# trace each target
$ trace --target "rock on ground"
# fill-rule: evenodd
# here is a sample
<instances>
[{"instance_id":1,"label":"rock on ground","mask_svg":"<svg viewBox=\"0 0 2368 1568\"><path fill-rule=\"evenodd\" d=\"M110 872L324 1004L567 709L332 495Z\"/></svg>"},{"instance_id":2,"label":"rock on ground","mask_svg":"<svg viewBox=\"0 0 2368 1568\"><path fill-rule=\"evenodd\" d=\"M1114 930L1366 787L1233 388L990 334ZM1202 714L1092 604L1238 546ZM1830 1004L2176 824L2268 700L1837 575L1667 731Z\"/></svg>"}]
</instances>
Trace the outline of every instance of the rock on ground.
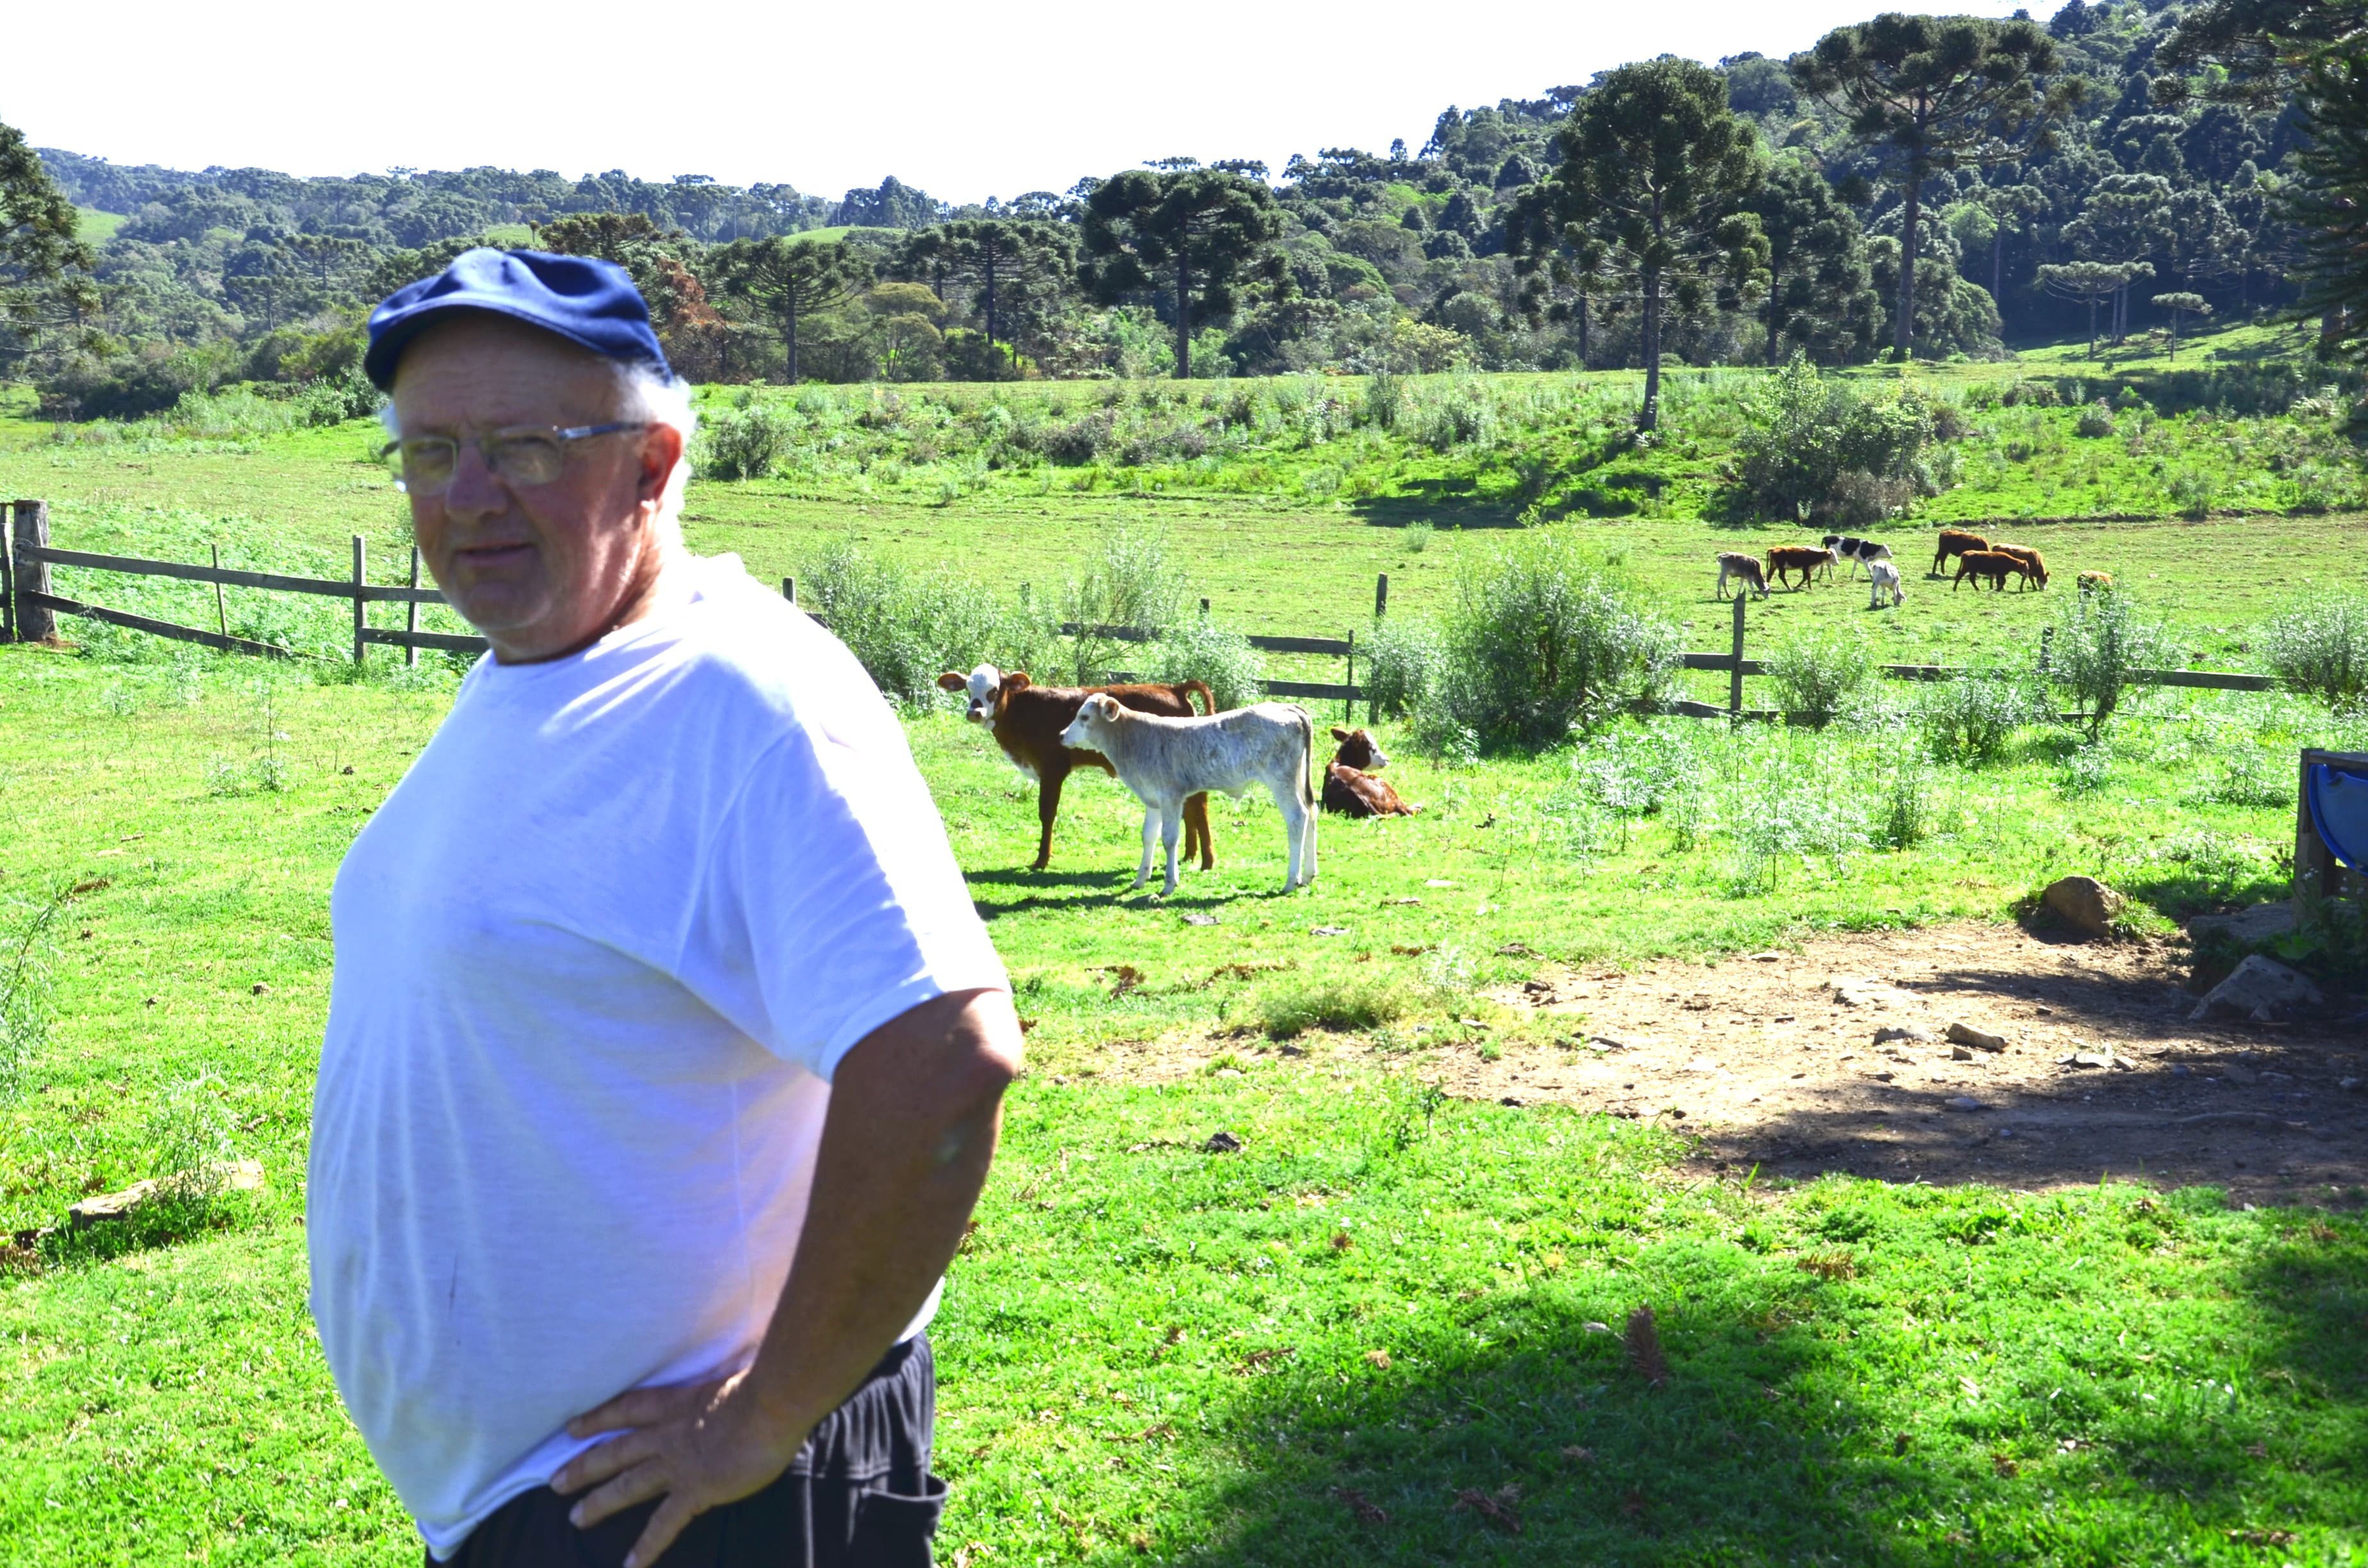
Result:
<instances>
[{"instance_id":1,"label":"rock on ground","mask_svg":"<svg viewBox=\"0 0 2368 1568\"><path fill-rule=\"evenodd\" d=\"M2114 934L2112 922L2122 914L2126 903L2123 895L2091 877L2075 874L2061 878L2045 889L2042 896L2045 905L2090 939L2108 939Z\"/></svg>"},{"instance_id":2,"label":"rock on ground","mask_svg":"<svg viewBox=\"0 0 2368 1568\"><path fill-rule=\"evenodd\" d=\"M2261 955L2248 955L2232 974L2206 995L2191 1015L2192 1021L2201 1021L2215 1014L2232 1015L2259 1022L2269 1022L2319 1011L2325 1007L2325 996L2311 981L2289 968Z\"/></svg>"}]
</instances>

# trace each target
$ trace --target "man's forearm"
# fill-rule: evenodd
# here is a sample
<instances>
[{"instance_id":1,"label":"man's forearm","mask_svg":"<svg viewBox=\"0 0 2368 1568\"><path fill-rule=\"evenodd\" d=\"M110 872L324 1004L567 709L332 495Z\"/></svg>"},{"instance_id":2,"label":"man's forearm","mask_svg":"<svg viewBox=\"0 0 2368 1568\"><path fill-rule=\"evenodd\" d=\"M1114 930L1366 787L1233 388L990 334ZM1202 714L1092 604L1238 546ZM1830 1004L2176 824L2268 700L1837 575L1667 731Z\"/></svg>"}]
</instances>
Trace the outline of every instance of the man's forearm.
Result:
<instances>
[{"instance_id":1,"label":"man's forearm","mask_svg":"<svg viewBox=\"0 0 2368 1568\"><path fill-rule=\"evenodd\" d=\"M858 1386L916 1314L952 1257L989 1170L998 1133L1001 1095L1019 1065L1019 1030L1007 994L986 991L940 997L893 1020L851 1049L836 1074L810 1199L795 1257L747 1383L768 1426L787 1439L799 1440Z\"/></svg>"}]
</instances>

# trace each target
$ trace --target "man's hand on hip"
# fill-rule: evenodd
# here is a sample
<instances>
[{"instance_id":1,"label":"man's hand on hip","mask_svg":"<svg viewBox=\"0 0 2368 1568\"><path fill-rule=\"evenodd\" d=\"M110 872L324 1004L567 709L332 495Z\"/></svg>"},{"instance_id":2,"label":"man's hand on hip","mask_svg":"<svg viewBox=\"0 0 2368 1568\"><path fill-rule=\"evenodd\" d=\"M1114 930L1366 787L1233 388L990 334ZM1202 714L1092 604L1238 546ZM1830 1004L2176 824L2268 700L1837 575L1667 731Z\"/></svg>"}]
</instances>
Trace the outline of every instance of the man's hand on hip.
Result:
<instances>
[{"instance_id":1,"label":"man's hand on hip","mask_svg":"<svg viewBox=\"0 0 2368 1568\"><path fill-rule=\"evenodd\" d=\"M766 1418L748 1387L750 1371L720 1381L632 1391L568 1423L569 1434L580 1438L613 1431L626 1434L580 1454L553 1477L550 1485L564 1495L594 1486L571 1510L570 1519L580 1528L648 1500L664 1497L625 1562L625 1568L643 1568L666 1550L693 1517L704 1510L749 1496L775 1481L793 1460L811 1426L786 1430Z\"/></svg>"},{"instance_id":2,"label":"man's hand on hip","mask_svg":"<svg viewBox=\"0 0 2368 1568\"><path fill-rule=\"evenodd\" d=\"M759 1492L786 1469L813 1428L859 1386L919 1311L952 1256L992 1162L1003 1091L1020 1067L1020 1030L1008 992L955 993L921 1005L871 1032L848 1051L835 1073L806 1220L782 1294L752 1366L722 1382L631 1391L569 1423L571 1436L626 1433L574 1459L551 1482L562 1495L595 1486L571 1514L579 1528L663 1494L624 1568L649 1568L697 1513Z\"/></svg>"}]
</instances>

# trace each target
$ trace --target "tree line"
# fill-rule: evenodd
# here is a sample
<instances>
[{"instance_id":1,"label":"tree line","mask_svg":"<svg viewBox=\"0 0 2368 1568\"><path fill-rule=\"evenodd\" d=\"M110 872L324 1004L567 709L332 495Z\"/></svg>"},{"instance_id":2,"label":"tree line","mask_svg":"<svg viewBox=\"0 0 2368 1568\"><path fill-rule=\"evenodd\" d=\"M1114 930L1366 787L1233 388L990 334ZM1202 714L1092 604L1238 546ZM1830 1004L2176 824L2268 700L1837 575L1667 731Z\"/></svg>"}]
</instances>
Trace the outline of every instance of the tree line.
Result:
<instances>
[{"instance_id":1,"label":"tree line","mask_svg":"<svg viewBox=\"0 0 2368 1568\"><path fill-rule=\"evenodd\" d=\"M1998 355L2009 342L2104 338L2302 305L2315 276L2346 265L2339 147L2368 134L2334 0L2071 0L2047 20L1885 16L1836 30L1796 57L1641 61L1532 98L1442 113L1419 150L1328 148L1284 165L1173 156L1052 191L956 209L894 178L831 202L786 187L481 169L306 180L259 170L125 168L24 143L0 127L0 177L34 194L12 201L0 373L35 381L60 413L132 413L228 379L297 381L350 374L368 303L479 242L604 255L632 270L685 373L718 381L1642 367L1649 426L1663 358L1696 364ZM2359 312L2348 296L2328 305L2332 344Z\"/></svg>"}]
</instances>

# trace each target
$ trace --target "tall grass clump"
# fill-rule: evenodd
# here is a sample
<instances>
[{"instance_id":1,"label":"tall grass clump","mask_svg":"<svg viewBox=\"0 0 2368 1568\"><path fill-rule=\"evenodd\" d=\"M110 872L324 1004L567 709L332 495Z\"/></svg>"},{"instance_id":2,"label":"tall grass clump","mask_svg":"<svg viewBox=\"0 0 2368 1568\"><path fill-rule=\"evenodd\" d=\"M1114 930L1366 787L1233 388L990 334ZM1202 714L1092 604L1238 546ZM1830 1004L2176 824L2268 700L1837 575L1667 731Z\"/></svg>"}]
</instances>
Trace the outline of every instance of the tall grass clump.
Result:
<instances>
[{"instance_id":1,"label":"tall grass clump","mask_svg":"<svg viewBox=\"0 0 2368 1568\"><path fill-rule=\"evenodd\" d=\"M1767 672L1776 687L1783 712L1804 717L1819 728L1830 722L1851 699L1870 687L1878 676L1878 660L1863 639L1842 628L1817 626L1792 636L1767 660Z\"/></svg>"},{"instance_id":2,"label":"tall grass clump","mask_svg":"<svg viewBox=\"0 0 2368 1568\"><path fill-rule=\"evenodd\" d=\"M1468 734L1482 749L1535 750L1559 744L1579 724L1593 722L1630 703L1666 697L1681 655L1677 626L1655 612L1620 570L1586 551L1576 534L1564 527L1531 529L1490 554L1463 565L1456 602L1444 621L1442 657L1424 707L1432 722L1417 726L1436 734Z\"/></svg>"},{"instance_id":3,"label":"tall grass clump","mask_svg":"<svg viewBox=\"0 0 2368 1568\"><path fill-rule=\"evenodd\" d=\"M1753 512L1789 520L1821 519L1847 526L1865 526L1895 513L1932 486L1921 456L1934 437L1934 415L1929 401L1911 388L1869 396L1840 379L1825 376L1798 352L1784 369L1767 378L1741 401L1742 426L1736 445L1737 482Z\"/></svg>"},{"instance_id":4,"label":"tall grass clump","mask_svg":"<svg viewBox=\"0 0 2368 1568\"><path fill-rule=\"evenodd\" d=\"M968 668L995 653L1009 657L1000 647L1009 619L985 587L940 569L916 574L905 574L843 540L830 545L801 575L802 604L823 619L865 668L882 693L910 705L928 700L939 672Z\"/></svg>"},{"instance_id":5,"label":"tall grass clump","mask_svg":"<svg viewBox=\"0 0 2368 1568\"><path fill-rule=\"evenodd\" d=\"M63 892L39 906L24 903L0 903L0 1104L13 1097L21 1085L24 1066L45 1045L51 1015L53 945L48 932L65 901Z\"/></svg>"},{"instance_id":6,"label":"tall grass clump","mask_svg":"<svg viewBox=\"0 0 2368 1568\"><path fill-rule=\"evenodd\" d=\"M1066 655L1070 678L1076 685L1094 684L1107 673L1121 641L1156 642L1184 619L1189 585L1168 553L1163 534L1121 523L1108 530L1061 590L1061 619L1076 626ZM1112 637L1113 631L1133 633L1132 638Z\"/></svg>"},{"instance_id":7,"label":"tall grass clump","mask_svg":"<svg viewBox=\"0 0 2368 1568\"><path fill-rule=\"evenodd\" d=\"M1363 656L1363 682L1373 714L1396 719L1419 709L1431 689L1444 653L1438 628L1427 619L1402 615L1379 618L1360 649Z\"/></svg>"},{"instance_id":8,"label":"tall grass clump","mask_svg":"<svg viewBox=\"0 0 2368 1568\"><path fill-rule=\"evenodd\" d=\"M1915 711L1927 744L1937 761L1965 766L1979 766L1998 760L2020 727L2037 714L2040 709L2036 695L2026 681L2002 673L1983 673L1965 677L1935 682L1926 687Z\"/></svg>"},{"instance_id":9,"label":"tall grass clump","mask_svg":"<svg viewBox=\"0 0 2368 1568\"><path fill-rule=\"evenodd\" d=\"M1204 617L1190 617L1167 629L1158 640L1147 645L1142 674L1145 679L1167 683L1199 680L1209 686L1216 708L1221 710L1243 707L1260 700L1263 695L1264 663L1245 634Z\"/></svg>"},{"instance_id":10,"label":"tall grass clump","mask_svg":"<svg viewBox=\"0 0 2368 1568\"><path fill-rule=\"evenodd\" d=\"M2168 642L2158 622L2143 613L2127 592L2076 595L2068 597L2054 630L2049 672L2051 681L2069 695L2091 741L2098 738L2120 702L2135 670L2157 665L2167 653Z\"/></svg>"},{"instance_id":11,"label":"tall grass clump","mask_svg":"<svg viewBox=\"0 0 2368 1568\"><path fill-rule=\"evenodd\" d=\"M2275 674L2289 687L2339 706L2358 703L2368 691L2368 594L2326 597L2294 608L2267 623L2259 633L2265 658Z\"/></svg>"},{"instance_id":12,"label":"tall grass clump","mask_svg":"<svg viewBox=\"0 0 2368 1568\"><path fill-rule=\"evenodd\" d=\"M704 476L731 481L767 477L791 450L794 431L792 419L768 406L753 403L708 415L702 422L693 466Z\"/></svg>"}]
</instances>

